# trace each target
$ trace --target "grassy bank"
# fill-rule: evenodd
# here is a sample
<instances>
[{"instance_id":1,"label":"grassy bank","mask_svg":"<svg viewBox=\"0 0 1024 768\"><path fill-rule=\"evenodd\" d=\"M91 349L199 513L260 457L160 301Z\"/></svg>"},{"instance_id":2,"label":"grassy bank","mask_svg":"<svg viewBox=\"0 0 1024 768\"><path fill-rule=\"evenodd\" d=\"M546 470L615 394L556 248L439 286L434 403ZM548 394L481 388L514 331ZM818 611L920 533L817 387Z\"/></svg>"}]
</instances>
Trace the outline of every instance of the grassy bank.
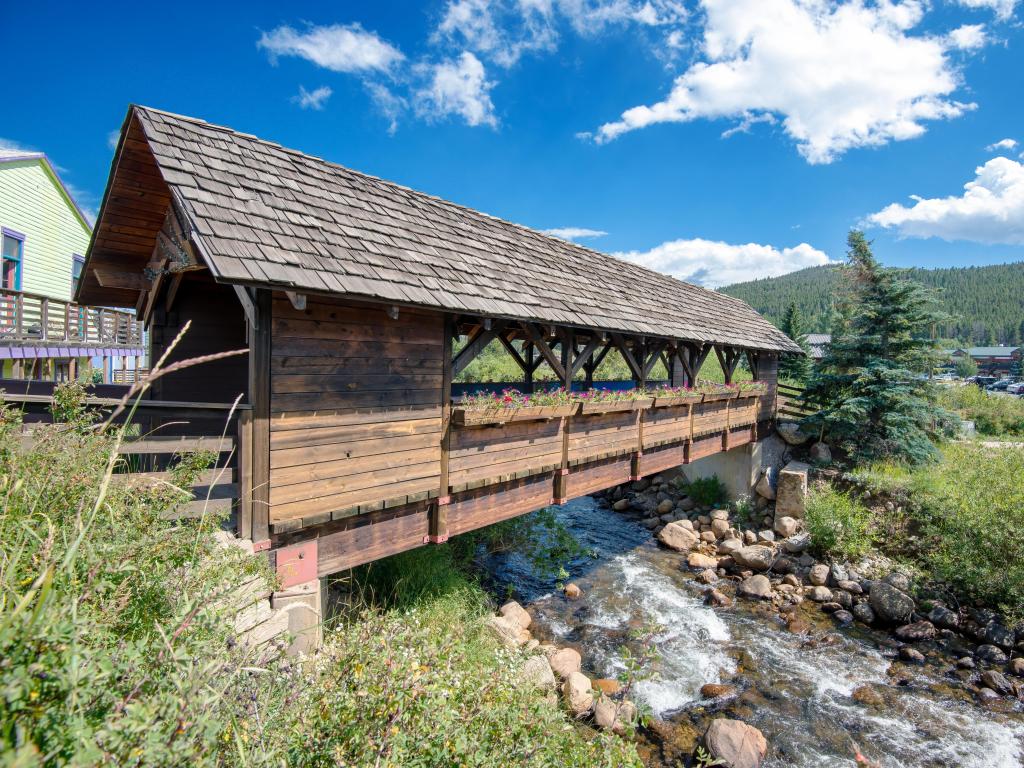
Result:
<instances>
[{"instance_id":1,"label":"grassy bank","mask_svg":"<svg viewBox=\"0 0 1024 768\"><path fill-rule=\"evenodd\" d=\"M817 545L836 556L856 558L875 545L889 556L923 573L940 588L960 601L997 608L1013 620L1024 619L1024 560L1019 549L1024 538L1024 451L1016 448L987 448L973 443L955 443L943 446L940 461L913 468L893 463L875 463L852 472L857 488L870 494L871 502L866 504L858 493L847 494L829 487L814 490L809 497L808 524ZM884 505L883 500L892 501L892 510Z\"/></svg>"},{"instance_id":2,"label":"grassy bank","mask_svg":"<svg viewBox=\"0 0 1024 768\"><path fill-rule=\"evenodd\" d=\"M978 434L985 437L997 438L1024 439L1024 398L990 394L974 385L944 387L940 389L940 403L946 408L957 413L965 420L973 421Z\"/></svg>"},{"instance_id":3,"label":"grassy bank","mask_svg":"<svg viewBox=\"0 0 1024 768\"><path fill-rule=\"evenodd\" d=\"M638 763L631 744L575 726L552 702L517 685L518 654L500 649L482 628L481 618L491 609L486 595L458 566L449 547L434 547L352 574L350 584L358 600L327 634L325 652L301 667L264 649L248 650L236 641L224 596L259 569L258 561L212 545L213 519L176 524L163 519L202 462L186 457L171 484L141 491L107 481L113 440L71 425L42 429L31 451L20 448L16 415L0 413L0 763L7 765L163 765L384 766L629 765Z\"/></svg>"}]
</instances>

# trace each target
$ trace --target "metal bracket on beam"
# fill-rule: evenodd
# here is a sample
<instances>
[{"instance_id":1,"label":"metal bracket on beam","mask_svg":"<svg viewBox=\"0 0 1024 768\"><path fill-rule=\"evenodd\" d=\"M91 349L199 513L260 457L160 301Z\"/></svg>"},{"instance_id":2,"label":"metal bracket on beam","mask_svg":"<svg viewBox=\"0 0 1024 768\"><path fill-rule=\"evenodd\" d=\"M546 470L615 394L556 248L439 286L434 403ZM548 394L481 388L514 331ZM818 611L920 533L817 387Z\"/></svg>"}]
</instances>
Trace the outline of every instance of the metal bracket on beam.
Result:
<instances>
[{"instance_id":1,"label":"metal bracket on beam","mask_svg":"<svg viewBox=\"0 0 1024 768\"><path fill-rule=\"evenodd\" d=\"M253 552L260 552L269 550L271 547L271 543L270 539L264 539L266 540L253 541L252 546Z\"/></svg>"},{"instance_id":2,"label":"metal bracket on beam","mask_svg":"<svg viewBox=\"0 0 1024 768\"><path fill-rule=\"evenodd\" d=\"M285 291L286 295L294 308L298 311L305 311L307 303L307 298L305 294L303 294L291 291Z\"/></svg>"},{"instance_id":3,"label":"metal bracket on beam","mask_svg":"<svg viewBox=\"0 0 1024 768\"><path fill-rule=\"evenodd\" d=\"M306 541L281 548L276 551L276 572L282 589L307 582L318 578L318 549L317 538Z\"/></svg>"},{"instance_id":4,"label":"metal bracket on beam","mask_svg":"<svg viewBox=\"0 0 1024 768\"><path fill-rule=\"evenodd\" d=\"M397 320L399 316L399 307L395 305L391 305L386 309L386 313L388 317L392 320Z\"/></svg>"}]
</instances>

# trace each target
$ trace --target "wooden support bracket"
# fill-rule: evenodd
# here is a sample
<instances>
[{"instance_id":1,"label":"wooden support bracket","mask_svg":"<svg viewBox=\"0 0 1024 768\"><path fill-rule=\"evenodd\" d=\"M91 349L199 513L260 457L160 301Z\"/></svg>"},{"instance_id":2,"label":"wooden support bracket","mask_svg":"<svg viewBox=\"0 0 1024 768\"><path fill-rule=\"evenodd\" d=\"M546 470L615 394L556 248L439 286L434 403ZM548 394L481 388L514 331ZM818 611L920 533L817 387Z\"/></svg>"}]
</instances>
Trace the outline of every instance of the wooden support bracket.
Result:
<instances>
[{"instance_id":1,"label":"wooden support bracket","mask_svg":"<svg viewBox=\"0 0 1024 768\"><path fill-rule=\"evenodd\" d=\"M632 352L628 347L622 334L615 332L611 332L610 338L622 356L635 379L639 380L643 380L643 369L637 361Z\"/></svg>"},{"instance_id":2,"label":"wooden support bracket","mask_svg":"<svg viewBox=\"0 0 1024 768\"><path fill-rule=\"evenodd\" d=\"M306 310L307 298L305 294L292 291L284 291L287 297L294 308L298 311L302 311Z\"/></svg>"}]
</instances>

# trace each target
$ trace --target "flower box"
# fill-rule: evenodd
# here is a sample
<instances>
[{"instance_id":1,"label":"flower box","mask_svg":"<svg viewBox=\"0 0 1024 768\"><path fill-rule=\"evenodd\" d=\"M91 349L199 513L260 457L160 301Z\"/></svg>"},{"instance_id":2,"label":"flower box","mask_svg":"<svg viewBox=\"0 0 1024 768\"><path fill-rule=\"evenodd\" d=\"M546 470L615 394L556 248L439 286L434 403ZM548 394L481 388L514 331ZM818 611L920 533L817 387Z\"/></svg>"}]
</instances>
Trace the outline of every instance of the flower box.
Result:
<instances>
[{"instance_id":1,"label":"flower box","mask_svg":"<svg viewBox=\"0 0 1024 768\"><path fill-rule=\"evenodd\" d=\"M766 393L767 389L766 385L762 383L759 383L753 386L749 385L739 390L738 397L745 398L760 396Z\"/></svg>"},{"instance_id":2,"label":"flower box","mask_svg":"<svg viewBox=\"0 0 1024 768\"><path fill-rule=\"evenodd\" d=\"M585 400L581 403L579 413L582 414L596 414L640 410L651 406L655 399L648 397L646 398L602 401L598 400L589 401Z\"/></svg>"},{"instance_id":3,"label":"flower box","mask_svg":"<svg viewBox=\"0 0 1024 768\"><path fill-rule=\"evenodd\" d=\"M700 403L703 398L703 394L696 391L696 393L671 395L656 395L654 399L653 407L658 408L693 404Z\"/></svg>"},{"instance_id":4,"label":"flower box","mask_svg":"<svg viewBox=\"0 0 1024 768\"><path fill-rule=\"evenodd\" d=\"M557 405L542 406L504 407L499 406L477 407L456 406L452 410L452 423L457 426L482 426L495 425L513 422L544 420L564 417L575 414L580 406L577 402Z\"/></svg>"},{"instance_id":5,"label":"flower box","mask_svg":"<svg viewBox=\"0 0 1024 768\"><path fill-rule=\"evenodd\" d=\"M703 403L712 402L736 398L739 395L738 390L732 389L733 390L724 391L708 392L703 394Z\"/></svg>"}]
</instances>

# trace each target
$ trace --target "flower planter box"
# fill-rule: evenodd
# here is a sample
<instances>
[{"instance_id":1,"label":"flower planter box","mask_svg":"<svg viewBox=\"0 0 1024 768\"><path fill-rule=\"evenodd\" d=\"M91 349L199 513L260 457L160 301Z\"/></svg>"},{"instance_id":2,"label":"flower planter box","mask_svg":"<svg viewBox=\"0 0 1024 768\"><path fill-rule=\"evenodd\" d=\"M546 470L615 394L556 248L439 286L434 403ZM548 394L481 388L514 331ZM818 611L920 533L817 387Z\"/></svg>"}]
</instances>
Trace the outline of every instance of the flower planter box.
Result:
<instances>
[{"instance_id":1,"label":"flower planter box","mask_svg":"<svg viewBox=\"0 0 1024 768\"><path fill-rule=\"evenodd\" d=\"M730 391L703 393L703 402L707 403L736 398L738 394L738 390L730 390Z\"/></svg>"},{"instance_id":2,"label":"flower planter box","mask_svg":"<svg viewBox=\"0 0 1024 768\"><path fill-rule=\"evenodd\" d=\"M515 422L544 420L564 417L575 414L580 406L576 402L562 405L515 407L488 407L484 408L455 406L452 410L451 418L454 425L466 427L471 426L489 426Z\"/></svg>"},{"instance_id":3,"label":"flower planter box","mask_svg":"<svg viewBox=\"0 0 1024 768\"><path fill-rule=\"evenodd\" d=\"M657 408L670 407L700 403L703 399L703 393L695 393L691 394L683 395L657 396L654 399L653 407Z\"/></svg>"},{"instance_id":4,"label":"flower planter box","mask_svg":"<svg viewBox=\"0 0 1024 768\"><path fill-rule=\"evenodd\" d=\"M579 414L598 414L640 410L650 407L655 400L652 398L641 398L643 399L612 401L583 401L580 406Z\"/></svg>"}]
</instances>

